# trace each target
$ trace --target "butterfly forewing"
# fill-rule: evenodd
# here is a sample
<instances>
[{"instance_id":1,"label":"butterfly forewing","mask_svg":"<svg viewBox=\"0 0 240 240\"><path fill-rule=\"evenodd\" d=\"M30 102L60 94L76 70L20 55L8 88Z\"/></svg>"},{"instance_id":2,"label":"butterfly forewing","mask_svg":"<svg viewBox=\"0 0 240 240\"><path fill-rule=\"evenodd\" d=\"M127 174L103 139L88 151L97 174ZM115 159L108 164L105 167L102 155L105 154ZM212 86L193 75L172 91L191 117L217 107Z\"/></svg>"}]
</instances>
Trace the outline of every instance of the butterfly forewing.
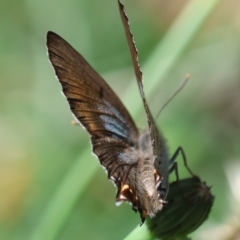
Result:
<instances>
[{"instance_id":1,"label":"butterfly forewing","mask_svg":"<svg viewBox=\"0 0 240 240\"><path fill-rule=\"evenodd\" d=\"M168 185L168 175L169 159L166 145L164 140L157 127L153 118L150 110L148 106L144 91L143 85L142 74L138 60L138 52L134 40L133 36L130 30L128 16L125 14L124 7L119 0L118 3L121 17L123 24L127 40L131 55L132 60L137 81L145 110L147 118L150 135L151 141L151 146L153 154L153 158L155 168L161 178L161 187L167 191Z\"/></svg>"},{"instance_id":2,"label":"butterfly forewing","mask_svg":"<svg viewBox=\"0 0 240 240\"><path fill-rule=\"evenodd\" d=\"M52 32L48 32L47 37L47 42L49 57L58 78L62 86L63 92L67 99L74 115L93 137L101 138L107 136L122 140L130 145L134 145L138 137L138 131L131 117L121 102L116 95L107 84L100 76L86 61L80 54L69 45L66 41L56 34Z\"/></svg>"},{"instance_id":3,"label":"butterfly forewing","mask_svg":"<svg viewBox=\"0 0 240 240\"><path fill-rule=\"evenodd\" d=\"M137 162L136 154L132 154L135 150L138 139L138 131L131 117L119 99L106 83L94 70L79 53L72 48L66 41L56 34L52 32L48 32L47 37L47 43L50 60L55 70L57 76L62 86L63 92L69 103L71 110L77 119L87 130L91 134L91 138L93 146L93 150L98 157L102 165L107 168L109 176L118 186L123 176L119 173L122 167L126 165L130 167ZM126 158L128 154L135 157Z\"/></svg>"}]
</instances>

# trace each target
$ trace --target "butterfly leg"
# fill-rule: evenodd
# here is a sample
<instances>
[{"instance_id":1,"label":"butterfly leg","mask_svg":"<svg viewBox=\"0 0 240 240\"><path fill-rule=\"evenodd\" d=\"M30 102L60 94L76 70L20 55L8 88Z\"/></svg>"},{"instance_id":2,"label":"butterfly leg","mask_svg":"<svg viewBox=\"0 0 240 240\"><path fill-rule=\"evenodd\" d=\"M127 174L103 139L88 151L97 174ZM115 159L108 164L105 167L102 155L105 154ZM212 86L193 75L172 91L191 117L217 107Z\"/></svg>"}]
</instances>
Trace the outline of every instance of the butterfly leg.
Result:
<instances>
[{"instance_id":1,"label":"butterfly leg","mask_svg":"<svg viewBox=\"0 0 240 240\"><path fill-rule=\"evenodd\" d=\"M174 170L176 177L176 181L178 185L179 183L179 178L178 167L178 163L176 161L177 156L181 153L183 159L184 165L188 171L192 176L192 177L196 177L196 176L190 169L187 164L187 161L185 153L182 147L178 147L173 156L170 160L169 163L170 168L169 170L169 174L173 172ZM181 193L182 197L187 201L185 198L183 193ZM181 188L178 186L179 187L179 191L181 192Z\"/></svg>"},{"instance_id":2,"label":"butterfly leg","mask_svg":"<svg viewBox=\"0 0 240 240\"><path fill-rule=\"evenodd\" d=\"M179 179L178 167L178 163L176 162L174 162L170 168L169 170L169 174L173 172L174 171L176 176L176 180L178 183Z\"/></svg>"},{"instance_id":3,"label":"butterfly leg","mask_svg":"<svg viewBox=\"0 0 240 240\"><path fill-rule=\"evenodd\" d=\"M181 195L183 199L186 203L187 204L192 204L189 200L189 199L185 197L184 193L179 185L179 180L180 182L179 178L178 169L178 163L176 162L174 162L170 168L169 171L169 173L172 173L174 170L176 177L176 181L178 188L178 190ZM199 178L190 171L190 173L194 179L195 177ZM190 170L188 167L186 168Z\"/></svg>"},{"instance_id":4,"label":"butterfly leg","mask_svg":"<svg viewBox=\"0 0 240 240\"><path fill-rule=\"evenodd\" d=\"M173 173L171 172L175 171L177 179L178 177L177 162L175 162L177 157L181 153L183 159L184 165L188 171L193 177L196 176L191 170L188 166L186 156L184 151L182 147L180 146L179 146L172 157L169 162L169 166L171 166L169 170L169 173Z\"/></svg>"}]
</instances>

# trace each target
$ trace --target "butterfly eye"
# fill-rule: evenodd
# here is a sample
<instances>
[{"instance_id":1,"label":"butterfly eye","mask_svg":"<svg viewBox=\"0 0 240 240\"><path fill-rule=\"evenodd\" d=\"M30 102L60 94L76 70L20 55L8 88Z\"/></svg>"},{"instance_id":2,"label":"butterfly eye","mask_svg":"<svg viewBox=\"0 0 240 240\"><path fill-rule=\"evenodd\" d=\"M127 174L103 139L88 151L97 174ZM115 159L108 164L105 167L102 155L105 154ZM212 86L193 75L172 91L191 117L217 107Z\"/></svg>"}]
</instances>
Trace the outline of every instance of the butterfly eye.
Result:
<instances>
[{"instance_id":1,"label":"butterfly eye","mask_svg":"<svg viewBox=\"0 0 240 240\"><path fill-rule=\"evenodd\" d=\"M161 187L161 183L158 189L159 199L162 199L160 200L165 199L166 195L167 197L168 191L170 189L163 187Z\"/></svg>"}]
</instances>

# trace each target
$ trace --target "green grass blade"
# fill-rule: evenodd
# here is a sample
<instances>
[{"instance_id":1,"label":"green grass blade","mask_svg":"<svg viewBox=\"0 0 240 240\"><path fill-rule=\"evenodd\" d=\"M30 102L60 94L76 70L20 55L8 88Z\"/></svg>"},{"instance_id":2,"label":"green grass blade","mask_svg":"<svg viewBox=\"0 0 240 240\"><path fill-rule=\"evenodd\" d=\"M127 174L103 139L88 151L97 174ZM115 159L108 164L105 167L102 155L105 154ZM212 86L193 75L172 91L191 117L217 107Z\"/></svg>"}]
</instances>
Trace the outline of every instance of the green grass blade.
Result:
<instances>
[{"instance_id":1,"label":"green grass blade","mask_svg":"<svg viewBox=\"0 0 240 240\"><path fill-rule=\"evenodd\" d=\"M76 202L85 189L90 180L92 179L98 167L96 160L93 155L90 155L90 148L86 147L68 173L59 186L54 195L42 217L41 221L30 238L32 240L39 240L46 239L44 240L57 239L58 235L62 227L67 220Z\"/></svg>"},{"instance_id":2,"label":"green grass blade","mask_svg":"<svg viewBox=\"0 0 240 240\"><path fill-rule=\"evenodd\" d=\"M154 238L151 235L151 234L148 229L146 224L144 224L140 227L141 226L137 226L126 238L123 239L126 240L151 240Z\"/></svg>"}]
</instances>

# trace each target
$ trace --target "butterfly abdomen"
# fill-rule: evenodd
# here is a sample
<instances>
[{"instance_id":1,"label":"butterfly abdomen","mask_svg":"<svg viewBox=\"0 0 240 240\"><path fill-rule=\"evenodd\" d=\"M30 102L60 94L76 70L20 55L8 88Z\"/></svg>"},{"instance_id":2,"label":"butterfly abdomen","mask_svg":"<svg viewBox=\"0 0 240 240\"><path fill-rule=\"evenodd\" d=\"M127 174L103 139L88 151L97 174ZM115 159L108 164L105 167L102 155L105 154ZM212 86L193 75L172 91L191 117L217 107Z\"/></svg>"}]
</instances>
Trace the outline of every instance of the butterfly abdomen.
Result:
<instances>
[{"instance_id":1,"label":"butterfly abdomen","mask_svg":"<svg viewBox=\"0 0 240 240\"><path fill-rule=\"evenodd\" d=\"M151 145L151 141L150 136L148 131L146 130L141 134L139 144L139 156L141 156L138 163L137 180L137 189L138 193L142 196L138 199L141 203L143 213L140 215L148 214L146 215L154 216L157 212L161 210L163 206L161 201L160 201L158 192L156 186L156 179L155 174L156 172L154 166L153 155Z\"/></svg>"}]
</instances>

